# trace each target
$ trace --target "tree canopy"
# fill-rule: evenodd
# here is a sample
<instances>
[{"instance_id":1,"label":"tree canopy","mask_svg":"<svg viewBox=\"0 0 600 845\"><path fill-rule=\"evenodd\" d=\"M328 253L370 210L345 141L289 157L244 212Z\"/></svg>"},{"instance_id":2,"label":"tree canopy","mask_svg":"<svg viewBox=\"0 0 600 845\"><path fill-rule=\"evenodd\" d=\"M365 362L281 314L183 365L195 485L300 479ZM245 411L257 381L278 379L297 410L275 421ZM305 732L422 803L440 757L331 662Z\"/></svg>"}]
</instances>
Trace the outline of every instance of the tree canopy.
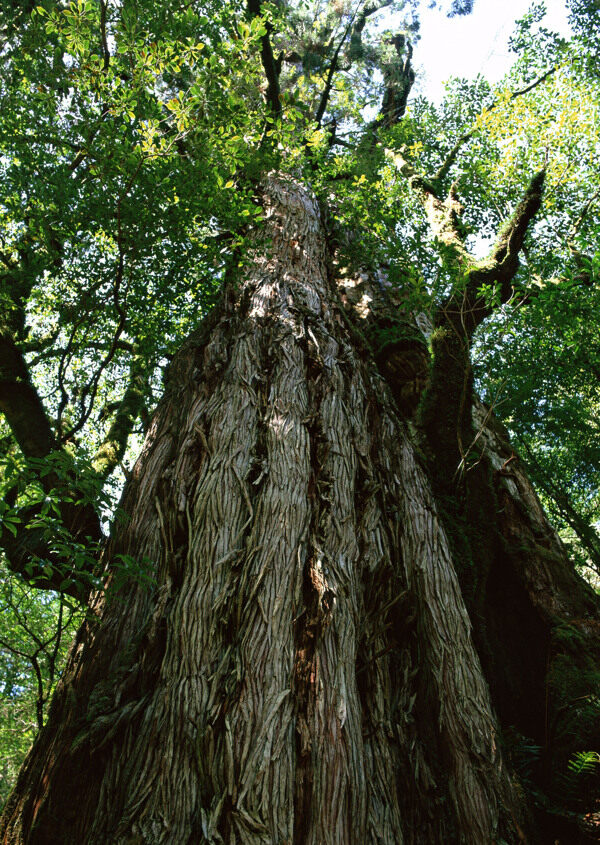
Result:
<instances>
[{"instance_id":1,"label":"tree canopy","mask_svg":"<svg viewBox=\"0 0 600 845\"><path fill-rule=\"evenodd\" d=\"M338 260L355 269L382 267L398 301L434 338L437 315L466 300L476 384L485 403L504 422L576 560L595 584L600 576L598 380L600 369L600 251L600 16L597 0L570 0L571 40L545 29L543 4L534 4L511 38L515 64L501 83L452 79L439 106L411 93L418 45L418 4L403 0L228 1L78 0L71 2L12 0L0 21L0 448L2 570L0 645L0 744L5 758L1 798L31 737L44 720L45 707L88 593L103 583L97 556L111 520L120 518L116 502L166 381L173 354L210 313L226 279L233 279L248 259L248 233L261 224L256 192L263 174L277 170L304 179L347 235L339 245ZM409 331L400 319L370 342L376 352ZM119 578L145 578L144 562L123 558ZM443 12L465 15L473 4L453 1ZM460 472L470 472L470 444L463 444Z\"/></svg>"}]
</instances>

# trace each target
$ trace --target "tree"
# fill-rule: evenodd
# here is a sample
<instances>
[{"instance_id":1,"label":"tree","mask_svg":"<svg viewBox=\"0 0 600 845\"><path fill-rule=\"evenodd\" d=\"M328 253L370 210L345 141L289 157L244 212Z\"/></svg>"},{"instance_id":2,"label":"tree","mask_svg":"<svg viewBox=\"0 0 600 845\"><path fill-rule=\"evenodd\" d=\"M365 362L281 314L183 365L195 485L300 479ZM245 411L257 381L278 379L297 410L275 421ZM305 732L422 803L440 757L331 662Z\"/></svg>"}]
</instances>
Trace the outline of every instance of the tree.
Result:
<instances>
[{"instance_id":1,"label":"tree","mask_svg":"<svg viewBox=\"0 0 600 845\"><path fill-rule=\"evenodd\" d=\"M307 8L250 1L246 5L77 2L17 10L6 26L3 136L6 176L0 403L9 427L3 541L10 569L30 583L88 603L47 718L6 805L0 828L6 842L312 842L509 842L589 839L597 794L599 609L597 596L572 567L501 424L475 394L471 350L518 298L541 309L550 269L535 254L556 215L543 190L581 186L582 165L561 154L547 162L543 139L517 153L504 181L492 170L506 149L502 115L526 101L534 112L574 82L568 68L547 68L499 92L457 84L442 114L421 101L405 114L413 77L411 32L369 32L377 13L398 3L335 3ZM123 457L128 439L157 388L156 368L170 358L165 386L106 543L102 538L97 492ZM468 228L494 237L485 257L476 257ZM585 293L595 282L593 261L570 290ZM581 248L561 257L561 278L572 281L569 260L582 262ZM375 116L364 111L369 96L381 103ZM554 41L557 62L571 48ZM429 140L443 130L441 154ZM178 337L197 324L175 355ZM177 313L164 331L167 304ZM502 227L489 209L499 203ZM525 42L534 19L520 27Z\"/></svg>"}]
</instances>

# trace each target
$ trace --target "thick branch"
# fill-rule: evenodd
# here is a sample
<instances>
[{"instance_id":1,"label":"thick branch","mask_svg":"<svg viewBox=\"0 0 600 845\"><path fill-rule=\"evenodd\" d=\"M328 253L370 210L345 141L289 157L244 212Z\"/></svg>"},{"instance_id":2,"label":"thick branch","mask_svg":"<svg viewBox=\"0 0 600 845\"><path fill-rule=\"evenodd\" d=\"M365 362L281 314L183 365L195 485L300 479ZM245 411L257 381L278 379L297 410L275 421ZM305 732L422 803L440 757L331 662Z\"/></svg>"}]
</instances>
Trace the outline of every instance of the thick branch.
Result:
<instances>
[{"instance_id":1,"label":"thick branch","mask_svg":"<svg viewBox=\"0 0 600 845\"><path fill-rule=\"evenodd\" d=\"M519 254L523 246L525 237L529 226L541 206L545 176L545 168L533 176L523 197L511 218L501 232L494 248L488 259L471 271L472 283L477 284L484 282L497 282L501 284L502 301L506 302L510 296L511 291L510 284L519 266Z\"/></svg>"},{"instance_id":2,"label":"thick branch","mask_svg":"<svg viewBox=\"0 0 600 845\"><path fill-rule=\"evenodd\" d=\"M465 233L461 218L463 208L458 199L456 183L453 183L445 200L441 201L436 194L427 183L413 180L413 187L420 189L429 224L436 240L446 248L452 261L460 268L472 260L465 246Z\"/></svg>"},{"instance_id":3,"label":"thick branch","mask_svg":"<svg viewBox=\"0 0 600 845\"><path fill-rule=\"evenodd\" d=\"M394 46L399 60L388 70L384 69L384 76L386 83L380 114L377 121L388 129L400 121L404 115L409 94L415 79L415 73L411 63L413 49L409 40L401 33L392 38L390 43ZM402 57L406 48L406 55L403 62Z\"/></svg>"},{"instance_id":4,"label":"thick branch","mask_svg":"<svg viewBox=\"0 0 600 845\"><path fill-rule=\"evenodd\" d=\"M26 457L41 458L57 447L53 432L39 396L31 381L26 363L20 350L8 333L0 334L0 411L3 412L19 446Z\"/></svg>"},{"instance_id":5,"label":"thick branch","mask_svg":"<svg viewBox=\"0 0 600 845\"><path fill-rule=\"evenodd\" d=\"M92 579L100 544L103 538L98 518L91 504L75 501L59 503L60 519L56 528L51 521L43 526L40 520L40 505L20 509L18 513L21 523L15 537L5 529L0 531L0 547L5 553L9 569L37 589L56 591L70 595L79 602L85 603L93 585ZM81 554L81 547L85 547L86 553L85 566ZM74 560L75 556L81 557L79 561ZM68 492L74 493L65 489L65 498Z\"/></svg>"},{"instance_id":6,"label":"thick branch","mask_svg":"<svg viewBox=\"0 0 600 845\"><path fill-rule=\"evenodd\" d=\"M432 233L437 241L446 249L446 256L458 277L458 285L441 307L435 322L439 326L448 319L460 333L470 338L477 327L493 310L480 292L483 285L500 284L500 302L508 302L512 292L511 283L519 266L519 257L529 225L537 213L541 205L545 177L545 168L534 175L521 201L510 219L499 234L496 244L487 259L477 262L469 255L464 242L464 230L461 220L462 206L458 200L456 183L451 186L446 200L442 201L438 195L436 185L420 176L401 154L395 154L394 160L401 173L409 179L411 187L418 193L424 206Z\"/></svg>"},{"instance_id":7,"label":"thick branch","mask_svg":"<svg viewBox=\"0 0 600 845\"><path fill-rule=\"evenodd\" d=\"M273 115L280 116L282 110L279 79L278 64L274 56L269 36L273 26L267 21L266 26L267 33L261 37L261 58L267 81L267 87L266 98L267 102L270 106ZM261 0L247 0L247 8L249 13L252 18L261 14Z\"/></svg>"},{"instance_id":8,"label":"thick branch","mask_svg":"<svg viewBox=\"0 0 600 845\"><path fill-rule=\"evenodd\" d=\"M399 153L393 154L394 161L399 170L408 180L411 188L417 193L424 207L432 234L436 240L448 249L451 260L460 267L475 260L469 255L464 242L464 230L460 218L462 207L458 199L456 184L452 185L445 200L440 199L437 187L433 182L421 176L404 157L404 146Z\"/></svg>"},{"instance_id":9,"label":"thick branch","mask_svg":"<svg viewBox=\"0 0 600 845\"><path fill-rule=\"evenodd\" d=\"M512 281L519 267L519 257L529 225L537 213L541 205L545 175L545 169L534 175L522 199L512 216L499 235L496 244L487 259L476 263L468 269L456 288L442 305L435 322L439 326L448 320L460 334L470 339L476 329L484 319L492 313L493 307L482 291L483 286L499 285L499 303L506 303L512 295Z\"/></svg>"},{"instance_id":10,"label":"thick branch","mask_svg":"<svg viewBox=\"0 0 600 845\"><path fill-rule=\"evenodd\" d=\"M26 458L40 459L46 457L57 448L56 440L40 398L31 381L26 363L20 350L6 331L0 338L0 411L4 413L17 442ZM10 569L28 579L33 579L34 586L44 589L63 590L81 601L85 600L90 587L85 582L85 573L73 573L71 563L57 555L54 549L54 539L43 529L33 526L40 516L40 505L19 511L21 521L15 538L7 529L0 530L0 547L4 549ZM99 542L102 537L99 520L90 503L81 503L75 479L61 478L54 472L40 474L39 481L46 493L59 490L63 491L64 501L59 502L60 521L74 542ZM59 534L56 538L58 545L64 545L64 536ZM70 584L64 585L67 578Z\"/></svg>"},{"instance_id":11,"label":"thick branch","mask_svg":"<svg viewBox=\"0 0 600 845\"><path fill-rule=\"evenodd\" d=\"M136 421L142 412L146 383L144 361L141 357L135 357L131 363L129 382L127 389L119 405L113 421L103 442L97 451L93 459L93 466L96 471L103 479L107 478L123 457L126 449L128 440Z\"/></svg>"},{"instance_id":12,"label":"thick branch","mask_svg":"<svg viewBox=\"0 0 600 845\"><path fill-rule=\"evenodd\" d=\"M366 4L358 16L354 28L354 33L359 36L362 32L366 24L368 18L382 9L392 5L393 0L382 0L382 2L373 2Z\"/></svg>"}]
</instances>

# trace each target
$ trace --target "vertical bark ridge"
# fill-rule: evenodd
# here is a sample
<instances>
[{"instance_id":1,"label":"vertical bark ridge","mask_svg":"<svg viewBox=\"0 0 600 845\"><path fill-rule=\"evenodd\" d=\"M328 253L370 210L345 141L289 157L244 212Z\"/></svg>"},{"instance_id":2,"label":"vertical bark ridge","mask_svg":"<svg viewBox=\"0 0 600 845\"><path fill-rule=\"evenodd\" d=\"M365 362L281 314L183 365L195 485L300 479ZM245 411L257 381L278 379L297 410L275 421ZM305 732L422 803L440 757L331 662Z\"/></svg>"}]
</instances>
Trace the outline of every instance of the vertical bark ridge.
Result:
<instances>
[{"instance_id":1,"label":"vertical bark ridge","mask_svg":"<svg viewBox=\"0 0 600 845\"><path fill-rule=\"evenodd\" d=\"M450 774L449 787L459 820L459 826L465 841L492 842L498 833L500 811L497 799L510 796L509 780L503 770L497 742L497 731L489 693L471 637L471 627L453 566L445 534L440 525L434 501L424 474L416 462L412 447L406 438L401 446L402 477L402 545L408 580L418 600L418 628L423 644L429 682L434 689L433 700L437 701L441 748Z\"/></svg>"},{"instance_id":2,"label":"vertical bark ridge","mask_svg":"<svg viewBox=\"0 0 600 845\"><path fill-rule=\"evenodd\" d=\"M356 536L353 488L356 474L356 461L352 433L352 420L344 401L351 372L345 378L341 367L343 351L331 336L315 337L321 358L323 387L318 412L319 440L317 448L316 517L313 524L311 578L316 594L316 607L319 629L314 656L314 700L307 716L313 774L312 825L306 843L334 843L364 837L366 812L361 719L355 673L361 572Z\"/></svg>"},{"instance_id":3,"label":"vertical bark ridge","mask_svg":"<svg viewBox=\"0 0 600 845\"><path fill-rule=\"evenodd\" d=\"M440 521L432 491L405 429L388 415L382 420L380 436L383 446L379 460L388 468L387 490L396 490L399 506L397 518L401 528L400 544L408 586L417 603L418 637L422 653L420 691L429 701L417 700L416 706L428 708L436 701L439 734L438 745L445 770L451 772L448 785L464 841L492 842L501 827L514 833L519 804L503 766L498 743L498 729L489 691L471 635L471 625L454 566L446 533ZM355 280L344 280L345 304L354 320L369 334L383 322L399 321L398 302L385 296L379 280L366 270ZM407 345L405 340L398 349L401 371L410 354L421 351L419 344ZM388 361L377 361L383 374L388 379ZM424 354L420 353L418 371ZM383 390L375 388L380 396Z\"/></svg>"}]
</instances>

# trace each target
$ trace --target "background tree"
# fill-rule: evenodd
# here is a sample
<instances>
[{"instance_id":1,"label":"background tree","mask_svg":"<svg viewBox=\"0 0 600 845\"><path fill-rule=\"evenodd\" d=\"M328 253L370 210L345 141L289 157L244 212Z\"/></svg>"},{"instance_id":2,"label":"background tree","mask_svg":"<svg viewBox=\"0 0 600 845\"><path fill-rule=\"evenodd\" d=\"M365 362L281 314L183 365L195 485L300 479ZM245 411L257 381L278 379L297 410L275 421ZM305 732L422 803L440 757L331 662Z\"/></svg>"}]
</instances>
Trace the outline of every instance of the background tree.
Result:
<instances>
[{"instance_id":1,"label":"background tree","mask_svg":"<svg viewBox=\"0 0 600 845\"><path fill-rule=\"evenodd\" d=\"M540 324L575 338L581 314L590 314L595 288L597 78L584 37L570 46L547 33L533 37L538 12L523 21L514 43L521 61L501 89L455 83L440 110L418 99L406 115L416 17L405 4L210 4L81 2L16 8L4 25L2 314L0 404L7 422L3 538L8 566L33 586L49 588L90 604L50 713L5 810L6 841L370 841L522 841L524 836L585 837L593 826L598 713L598 607L594 594L576 576L503 429L472 391L477 374L492 406L524 418L513 426L544 491L578 536L587 561L594 563L595 533L571 483L561 509L547 420L536 426L542 395L524 408L518 383L537 361L553 386L559 377L542 352L552 336ZM110 508L110 480L132 437L147 434L107 546L100 525ZM594 411L588 367L570 368L570 407ZM595 458L565 447L562 467L588 467L580 487L590 496ZM39 651L7 645L26 660L61 648L34 626ZM405 31L374 29L380 11L408 14ZM151 421L163 369L170 360L165 395ZM595 10L575 6L582 31ZM42 684L37 703L40 724L48 688Z\"/></svg>"}]
</instances>

